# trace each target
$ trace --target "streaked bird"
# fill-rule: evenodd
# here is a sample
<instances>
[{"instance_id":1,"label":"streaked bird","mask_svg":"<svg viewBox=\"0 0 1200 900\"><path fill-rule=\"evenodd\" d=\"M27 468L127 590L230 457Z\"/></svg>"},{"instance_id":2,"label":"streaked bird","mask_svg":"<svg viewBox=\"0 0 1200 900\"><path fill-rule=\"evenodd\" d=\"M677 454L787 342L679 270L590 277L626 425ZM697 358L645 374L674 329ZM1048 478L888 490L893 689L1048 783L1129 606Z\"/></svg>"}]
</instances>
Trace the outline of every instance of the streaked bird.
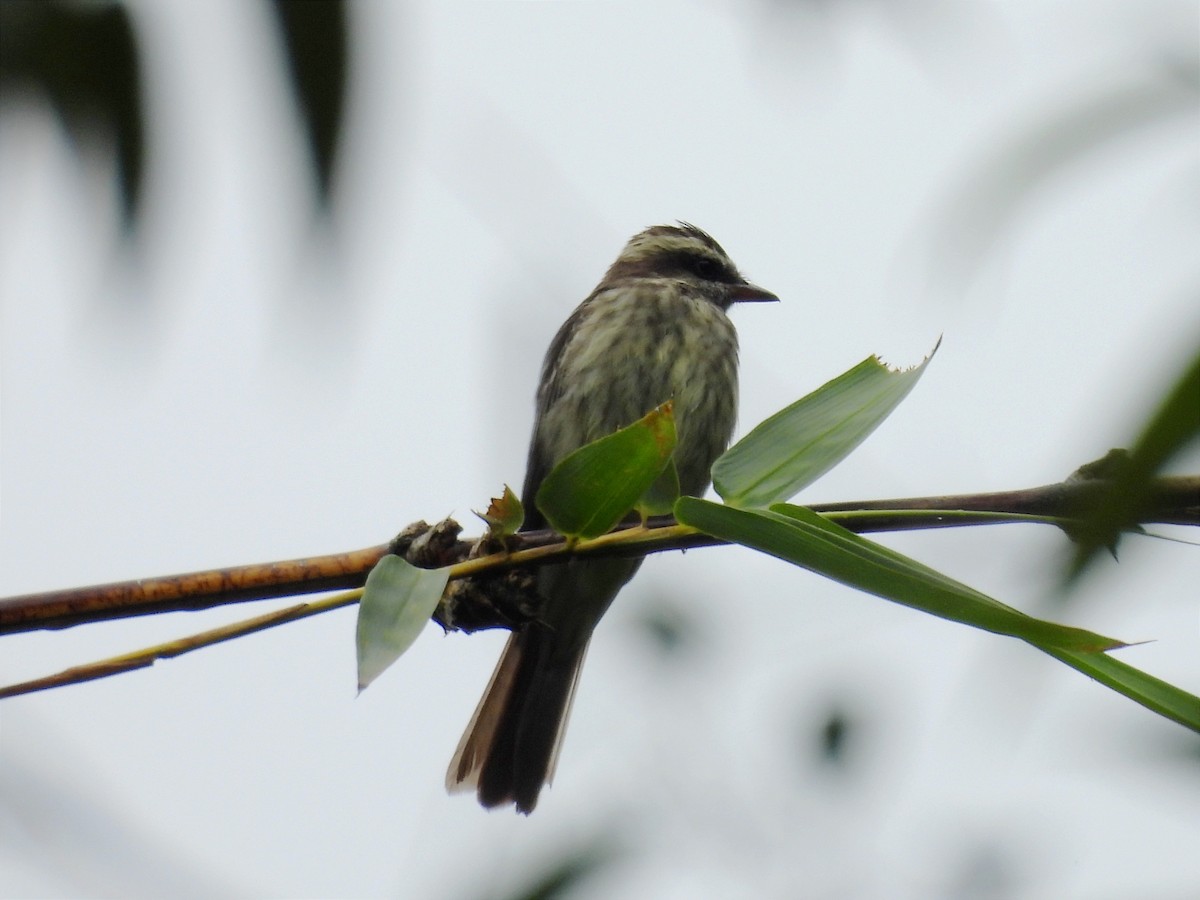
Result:
<instances>
[{"instance_id":1,"label":"streaked bird","mask_svg":"<svg viewBox=\"0 0 1200 900\"><path fill-rule=\"evenodd\" d=\"M699 495L709 486L711 464L728 446L736 420L738 343L728 311L735 302L778 300L775 295L746 281L715 239L693 225L654 226L632 237L592 293L580 304L557 332L544 359L536 400L536 415L522 498L526 513L524 531L547 527L533 500L543 479L557 462L574 450L630 424L669 399L673 400L677 437L674 459L682 493ZM452 791L474 789L485 808L513 804L522 814L534 810L542 786L552 778L573 694L592 632L622 586L634 575L642 559L578 559L537 569L536 586L544 602L540 618L514 630L450 764L446 786Z\"/></svg>"}]
</instances>

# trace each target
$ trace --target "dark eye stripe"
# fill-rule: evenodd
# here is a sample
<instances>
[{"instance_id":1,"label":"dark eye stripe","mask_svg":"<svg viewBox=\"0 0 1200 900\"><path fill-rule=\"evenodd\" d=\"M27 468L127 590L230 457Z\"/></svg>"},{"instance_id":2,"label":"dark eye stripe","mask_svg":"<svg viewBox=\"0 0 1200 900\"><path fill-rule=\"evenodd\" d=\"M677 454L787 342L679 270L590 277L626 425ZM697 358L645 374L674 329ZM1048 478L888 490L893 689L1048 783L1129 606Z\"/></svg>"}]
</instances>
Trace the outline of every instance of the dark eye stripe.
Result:
<instances>
[{"instance_id":1,"label":"dark eye stripe","mask_svg":"<svg viewBox=\"0 0 1200 900\"><path fill-rule=\"evenodd\" d=\"M738 280L737 274L730 265L709 255L692 251L679 251L672 254L666 267L681 272L695 275L706 280L727 283L732 283Z\"/></svg>"}]
</instances>

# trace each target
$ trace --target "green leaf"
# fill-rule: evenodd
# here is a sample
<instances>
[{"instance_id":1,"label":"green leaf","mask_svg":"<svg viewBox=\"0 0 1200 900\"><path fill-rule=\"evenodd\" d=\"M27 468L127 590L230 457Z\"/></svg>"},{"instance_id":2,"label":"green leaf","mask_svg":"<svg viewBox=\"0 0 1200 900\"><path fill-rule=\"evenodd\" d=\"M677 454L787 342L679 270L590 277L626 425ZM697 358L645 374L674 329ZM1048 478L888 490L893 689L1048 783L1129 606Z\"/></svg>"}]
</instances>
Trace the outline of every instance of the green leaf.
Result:
<instances>
[{"instance_id":1,"label":"green leaf","mask_svg":"<svg viewBox=\"0 0 1200 900\"><path fill-rule=\"evenodd\" d=\"M356 636L359 692L365 688L411 646L430 618L445 588L449 574L449 568L425 569L415 567L399 556L390 554L383 557L368 575L358 614Z\"/></svg>"},{"instance_id":2,"label":"green leaf","mask_svg":"<svg viewBox=\"0 0 1200 900\"><path fill-rule=\"evenodd\" d=\"M651 516L668 514L672 512L675 503L681 494L677 469L673 459L669 459L666 465L655 481L636 503L634 508L644 520Z\"/></svg>"},{"instance_id":3,"label":"green leaf","mask_svg":"<svg viewBox=\"0 0 1200 900\"><path fill-rule=\"evenodd\" d=\"M1196 732L1200 732L1200 698L1103 653L1083 653L1047 647L1039 647L1045 652L1072 667L1151 710Z\"/></svg>"},{"instance_id":4,"label":"green leaf","mask_svg":"<svg viewBox=\"0 0 1200 900\"><path fill-rule=\"evenodd\" d=\"M1110 479L1110 487L1102 494L1093 510L1069 532L1078 545L1068 573L1068 584L1078 578L1100 550L1115 547L1121 532L1131 528L1150 491L1153 478L1173 456L1200 436L1200 354L1197 354L1150 418L1130 453L1122 458L1111 453L1104 460L1109 462L1108 470L1098 473L1098 477ZM1082 470L1076 474L1085 477L1091 473Z\"/></svg>"},{"instance_id":5,"label":"green leaf","mask_svg":"<svg viewBox=\"0 0 1200 900\"><path fill-rule=\"evenodd\" d=\"M675 507L677 520L717 537L757 549L851 586L923 611L979 628L1024 639L1037 648L1151 710L1200 733L1200 698L1111 657L1104 652L1124 644L1086 631L1033 618L898 553L852 533L803 507L779 504L769 510L738 510L695 498L682 497Z\"/></svg>"},{"instance_id":6,"label":"green leaf","mask_svg":"<svg viewBox=\"0 0 1200 900\"><path fill-rule=\"evenodd\" d=\"M676 519L709 534L765 552L851 586L923 611L982 629L1021 638L1046 653L1164 717L1200 733L1200 698L1113 658L1104 652L1125 645L1106 637L1032 618L913 560L851 533L806 508L780 504L767 510L740 510L685 496L676 504Z\"/></svg>"},{"instance_id":7,"label":"green leaf","mask_svg":"<svg viewBox=\"0 0 1200 900\"><path fill-rule=\"evenodd\" d=\"M1123 647L1124 643L1094 633L1033 618L892 550L846 530L806 508L781 504L766 510L740 510L685 496L676 506L677 520L714 536L760 550L844 584L937 616L992 632L1022 638L1044 648L1091 652Z\"/></svg>"},{"instance_id":8,"label":"green leaf","mask_svg":"<svg viewBox=\"0 0 1200 900\"><path fill-rule=\"evenodd\" d=\"M484 513L475 512L487 525L489 537L502 538L515 534L524 522L524 510L520 500L506 483L501 497L491 499L487 509Z\"/></svg>"},{"instance_id":9,"label":"green leaf","mask_svg":"<svg viewBox=\"0 0 1200 900\"><path fill-rule=\"evenodd\" d=\"M536 497L537 506L554 529L570 538L591 538L607 532L622 519L654 484L670 459L676 443L676 434L671 403L667 402L631 425L585 446L565 457L543 480Z\"/></svg>"},{"instance_id":10,"label":"green leaf","mask_svg":"<svg viewBox=\"0 0 1200 900\"><path fill-rule=\"evenodd\" d=\"M712 469L714 488L727 504L740 508L763 507L789 498L828 471L855 449L892 411L916 384L933 353L918 366L902 371L889 368L874 356L762 422L718 459Z\"/></svg>"}]
</instances>

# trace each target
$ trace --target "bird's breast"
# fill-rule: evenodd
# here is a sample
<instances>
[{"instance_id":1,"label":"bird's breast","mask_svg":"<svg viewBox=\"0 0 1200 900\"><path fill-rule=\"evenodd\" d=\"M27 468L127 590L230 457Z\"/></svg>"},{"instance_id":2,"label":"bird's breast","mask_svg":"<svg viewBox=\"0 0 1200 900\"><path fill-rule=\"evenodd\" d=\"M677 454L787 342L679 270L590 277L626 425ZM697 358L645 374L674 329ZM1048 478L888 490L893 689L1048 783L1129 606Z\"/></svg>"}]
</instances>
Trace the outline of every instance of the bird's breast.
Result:
<instances>
[{"instance_id":1,"label":"bird's breast","mask_svg":"<svg viewBox=\"0 0 1200 900\"><path fill-rule=\"evenodd\" d=\"M543 449L554 462L581 446L627 425L669 399L673 401L678 440L674 458L684 493L700 493L708 486L710 465L728 444L735 424L737 399L737 338L733 325L723 310L711 301L680 289L640 292L619 289L592 297L557 362L556 395L549 407L542 410L541 434L552 442Z\"/></svg>"}]
</instances>

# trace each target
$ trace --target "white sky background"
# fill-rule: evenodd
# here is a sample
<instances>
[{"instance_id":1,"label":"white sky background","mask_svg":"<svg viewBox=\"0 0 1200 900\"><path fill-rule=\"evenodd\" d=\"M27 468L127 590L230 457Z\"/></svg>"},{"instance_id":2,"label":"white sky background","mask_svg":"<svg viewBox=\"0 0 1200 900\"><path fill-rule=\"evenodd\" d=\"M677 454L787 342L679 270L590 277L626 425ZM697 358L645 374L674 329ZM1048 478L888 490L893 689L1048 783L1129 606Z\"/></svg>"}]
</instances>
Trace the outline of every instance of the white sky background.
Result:
<instances>
[{"instance_id":1,"label":"white sky background","mask_svg":"<svg viewBox=\"0 0 1200 900\"><path fill-rule=\"evenodd\" d=\"M679 218L711 230L747 274L784 302L733 310L743 346L742 421L746 427L873 353L909 365L945 338L921 385L868 443L801 498L818 501L1015 488L1055 481L1129 438L1196 344L1197 120L1194 110L1101 146L1034 193L981 268L956 281L943 231L947 210L981 185L989 160L1105 93L1156 82L1156 60L1197 55L1197 7L1191 3L831 4L828 17L781 5L363 5L352 8L356 56L333 238L311 227L306 165L269 21L256 4L135 3L150 109L144 244L132 258L117 252L115 197L100 158L80 168L43 107L9 107L0 136L0 503L0 595L345 550L381 543L410 520L454 514L466 525L504 481L519 487L541 352L635 230ZM445 637L432 625L411 652L355 700L353 610L343 610L111 679L0 704L0 895L483 897L515 892L565 853L613 839L623 855L580 889L578 896L1181 897L1200 880L1200 780L1191 736L1029 648L852 593L750 552L727 548L652 559L619 600L594 641L555 784L529 820L444 795L443 770L493 666L503 636ZM1049 599L1066 540L1047 529L1010 527L889 536L886 542L1018 607L1144 644L1121 658L1193 691L1200 690L1197 550L1164 541L1128 540L1065 610ZM261 604L4 638L0 682L11 683L255 614ZM687 616L690 639L675 656L659 654L639 622L662 609ZM822 764L816 751L822 721L838 709L850 719L846 765Z\"/></svg>"}]
</instances>

